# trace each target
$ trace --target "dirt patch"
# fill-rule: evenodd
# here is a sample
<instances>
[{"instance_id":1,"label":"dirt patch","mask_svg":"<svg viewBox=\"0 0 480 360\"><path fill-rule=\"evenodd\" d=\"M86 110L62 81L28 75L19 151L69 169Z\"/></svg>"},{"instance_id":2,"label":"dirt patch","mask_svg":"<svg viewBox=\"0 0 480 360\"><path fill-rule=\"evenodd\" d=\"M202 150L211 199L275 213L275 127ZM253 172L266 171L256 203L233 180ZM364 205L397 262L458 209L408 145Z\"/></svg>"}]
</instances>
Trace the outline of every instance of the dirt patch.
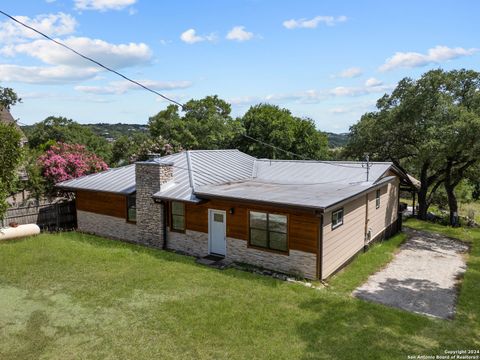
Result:
<instances>
[{"instance_id":1,"label":"dirt patch","mask_svg":"<svg viewBox=\"0 0 480 360\"><path fill-rule=\"evenodd\" d=\"M354 296L362 299L400 308L408 311L446 319L453 318L456 304L458 280L466 270L465 253L469 250L468 246L460 241L431 233L407 229L409 239L403 244L393 260L382 270L370 277L367 282L353 292Z\"/></svg>"}]
</instances>

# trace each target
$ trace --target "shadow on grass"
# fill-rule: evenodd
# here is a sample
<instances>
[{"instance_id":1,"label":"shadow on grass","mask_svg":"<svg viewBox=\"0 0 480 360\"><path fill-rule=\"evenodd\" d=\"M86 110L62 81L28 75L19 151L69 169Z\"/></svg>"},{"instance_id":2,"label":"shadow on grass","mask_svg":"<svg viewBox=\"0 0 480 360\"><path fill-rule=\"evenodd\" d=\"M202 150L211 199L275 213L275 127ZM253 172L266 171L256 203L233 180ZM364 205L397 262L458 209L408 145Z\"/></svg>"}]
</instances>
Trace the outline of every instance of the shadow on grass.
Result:
<instances>
[{"instance_id":1,"label":"shadow on grass","mask_svg":"<svg viewBox=\"0 0 480 360\"><path fill-rule=\"evenodd\" d=\"M320 299L303 302L300 307L311 312L311 319L300 324L296 330L306 345L305 359L317 358L319 354L325 354L325 358L340 359L373 359L406 358L406 354L415 354L428 353L438 346L434 338L419 338L423 330L431 326L435 320L369 303L364 302L351 298L341 298L334 295Z\"/></svg>"},{"instance_id":2,"label":"shadow on grass","mask_svg":"<svg viewBox=\"0 0 480 360\"><path fill-rule=\"evenodd\" d=\"M38 354L41 354L47 347L50 344L54 341L53 337L46 335L43 329L49 325L49 319L45 312L41 310L36 310L31 313L24 330L23 330L16 335L18 347L9 351L9 352L2 354L2 359L23 359L27 360L32 359L38 359Z\"/></svg>"}]
</instances>

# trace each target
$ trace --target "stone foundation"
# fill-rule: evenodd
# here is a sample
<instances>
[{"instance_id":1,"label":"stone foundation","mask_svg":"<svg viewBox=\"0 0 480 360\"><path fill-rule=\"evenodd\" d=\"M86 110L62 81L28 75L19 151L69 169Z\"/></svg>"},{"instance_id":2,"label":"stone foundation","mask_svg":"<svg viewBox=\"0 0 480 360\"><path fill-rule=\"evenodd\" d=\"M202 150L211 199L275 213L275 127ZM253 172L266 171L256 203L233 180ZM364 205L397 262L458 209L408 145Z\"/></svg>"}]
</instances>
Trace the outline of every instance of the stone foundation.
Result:
<instances>
[{"instance_id":1,"label":"stone foundation","mask_svg":"<svg viewBox=\"0 0 480 360\"><path fill-rule=\"evenodd\" d=\"M78 230L84 232L106 237L138 243L137 226L134 224L126 222L125 219L104 215L78 210L77 211L77 224Z\"/></svg>"},{"instance_id":2,"label":"stone foundation","mask_svg":"<svg viewBox=\"0 0 480 360\"><path fill-rule=\"evenodd\" d=\"M317 259L315 254L294 250L290 250L288 255L279 254L277 253L249 248L247 241L231 238L227 238L227 258L231 259L237 262L241 262L277 271L302 275L306 278L312 279L316 278Z\"/></svg>"},{"instance_id":3,"label":"stone foundation","mask_svg":"<svg viewBox=\"0 0 480 360\"><path fill-rule=\"evenodd\" d=\"M180 233L176 232L168 231L167 238L167 248L173 250L180 251L192 255L202 257L208 255L208 235L209 234L195 231L188 230L184 233Z\"/></svg>"}]
</instances>

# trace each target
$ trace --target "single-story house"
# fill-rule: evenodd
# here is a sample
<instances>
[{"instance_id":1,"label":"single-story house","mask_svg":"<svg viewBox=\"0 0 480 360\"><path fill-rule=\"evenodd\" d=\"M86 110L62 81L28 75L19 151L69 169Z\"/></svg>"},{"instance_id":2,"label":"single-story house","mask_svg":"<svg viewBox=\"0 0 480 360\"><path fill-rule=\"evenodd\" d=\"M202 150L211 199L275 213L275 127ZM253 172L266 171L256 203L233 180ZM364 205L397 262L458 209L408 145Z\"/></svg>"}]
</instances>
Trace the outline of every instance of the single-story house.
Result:
<instances>
[{"instance_id":1,"label":"single-story house","mask_svg":"<svg viewBox=\"0 0 480 360\"><path fill-rule=\"evenodd\" d=\"M236 150L196 150L182 152L109 170L60 183L58 188L76 193L77 223L80 231L182 252L200 257L215 254L232 260L282 272L300 274L309 279L325 279L338 270L372 241L390 236L401 229L401 218L398 213L400 184L412 185L407 175L390 162L370 162L368 166L361 162L312 161L258 159Z\"/></svg>"}]
</instances>

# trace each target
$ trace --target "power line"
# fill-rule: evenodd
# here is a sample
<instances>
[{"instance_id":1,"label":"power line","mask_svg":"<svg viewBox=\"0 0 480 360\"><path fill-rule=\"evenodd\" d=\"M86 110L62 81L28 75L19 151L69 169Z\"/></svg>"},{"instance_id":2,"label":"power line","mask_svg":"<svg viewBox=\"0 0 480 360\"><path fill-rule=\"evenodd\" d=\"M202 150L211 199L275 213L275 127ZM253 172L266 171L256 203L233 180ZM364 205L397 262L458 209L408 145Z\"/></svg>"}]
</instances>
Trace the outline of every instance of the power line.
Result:
<instances>
[{"instance_id":1,"label":"power line","mask_svg":"<svg viewBox=\"0 0 480 360\"><path fill-rule=\"evenodd\" d=\"M184 105L164 95L159 92L144 85L137 81L132 79L113 69L83 54L63 43L54 39L42 32L18 20L17 19L1 10L0 9L0 13L7 17L13 21L31 30L45 38L70 51L81 57L86 60L91 62L104 69L115 74L132 83L140 87L161 97L166 100L171 102L183 108Z\"/></svg>"},{"instance_id":2,"label":"power line","mask_svg":"<svg viewBox=\"0 0 480 360\"><path fill-rule=\"evenodd\" d=\"M183 109L185 105L171 98L170 98L151 88L142 84L111 68L88 56L83 54L67 45L55 39L15 18L4 11L0 10L1 15L2 14L16 23L36 33L62 47L70 51L84 59L91 62L104 69L119 76L124 79L170 102L179 106ZM242 133L241 135L251 140L275 149L304 160L310 160L319 162L334 166L349 168L356 168L358 167L332 163L332 162L311 159L306 157L265 142Z\"/></svg>"}]
</instances>

